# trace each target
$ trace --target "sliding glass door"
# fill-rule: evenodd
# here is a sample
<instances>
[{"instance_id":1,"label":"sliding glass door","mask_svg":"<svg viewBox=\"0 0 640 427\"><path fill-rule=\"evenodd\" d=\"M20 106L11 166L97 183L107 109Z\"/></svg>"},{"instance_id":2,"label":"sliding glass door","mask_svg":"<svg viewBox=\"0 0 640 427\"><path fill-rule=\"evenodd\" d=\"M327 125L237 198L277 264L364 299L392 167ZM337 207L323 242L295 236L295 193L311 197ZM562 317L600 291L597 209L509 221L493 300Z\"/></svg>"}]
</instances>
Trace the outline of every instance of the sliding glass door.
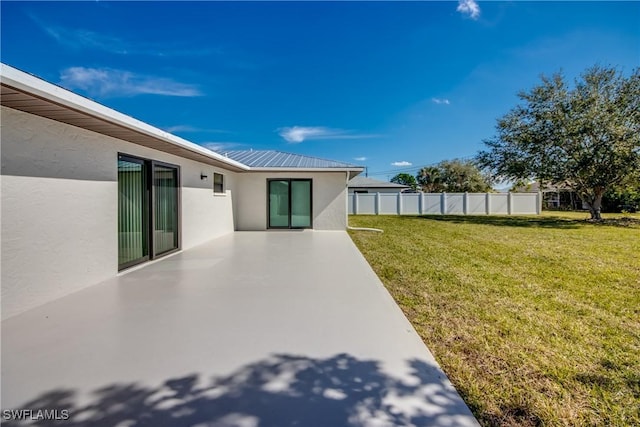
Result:
<instances>
[{"instance_id":1,"label":"sliding glass door","mask_svg":"<svg viewBox=\"0 0 640 427\"><path fill-rule=\"evenodd\" d=\"M178 248L178 188L177 184L178 180L177 171L176 167L154 164L153 168L154 190L154 255L158 255Z\"/></svg>"},{"instance_id":2,"label":"sliding glass door","mask_svg":"<svg viewBox=\"0 0 640 427\"><path fill-rule=\"evenodd\" d=\"M290 184L291 186L291 228L307 228L311 227L311 180L292 180Z\"/></svg>"},{"instance_id":3,"label":"sliding glass door","mask_svg":"<svg viewBox=\"0 0 640 427\"><path fill-rule=\"evenodd\" d=\"M179 248L179 167L126 155L118 155L118 265L121 270L172 251Z\"/></svg>"},{"instance_id":4,"label":"sliding glass door","mask_svg":"<svg viewBox=\"0 0 640 427\"><path fill-rule=\"evenodd\" d=\"M310 179L272 179L268 181L268 228L310 228L312 225L312 187Z\"/></svg>"},{"instance_id":5,"label":"sliding glass door","mask_svg":"<svg viewBox=\"0 0 640 427\"><path fill-rule=\"evenodd\" d=\"M121 269L139 262L149 259L148 244L148 225L147 221L148 213L148 189L146 179L147 173L145 161L138 159L120 156L118 162L118 264Z\"/></svg>"},{"instance_id":6,"label":"sliding glass door","mask_svg":"<svg viewBox=\"0 0 640 427\"><path fill-rule=\"evenodd\" d=\"M269 228L289 228L289 180L272 180L268 182L269 190Z\"/></svg>"}]
</instances>

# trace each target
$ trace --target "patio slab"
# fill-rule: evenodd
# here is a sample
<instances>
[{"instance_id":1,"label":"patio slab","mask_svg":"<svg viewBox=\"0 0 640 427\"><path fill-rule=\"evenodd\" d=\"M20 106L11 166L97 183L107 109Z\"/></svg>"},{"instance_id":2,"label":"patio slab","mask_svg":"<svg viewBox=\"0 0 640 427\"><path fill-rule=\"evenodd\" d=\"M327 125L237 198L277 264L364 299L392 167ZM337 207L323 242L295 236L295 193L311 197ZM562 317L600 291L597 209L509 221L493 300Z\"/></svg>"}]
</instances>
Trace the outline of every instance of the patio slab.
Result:
<instances>
[{"instance_id":1,"label":"patio slab","mask_svg":"<svg viewBox=\"0 0 640 427\"><path fill-rule=\"evenodd\" d=\"M237 232L161 260L11 318L2 322L2 409L67 409L71 419L37 425L96 426L336 427L349 426L477 426L476 421L413 328L345 232ZM24 424L13 420L6 426Z\"/></svg>"}]
</instances>

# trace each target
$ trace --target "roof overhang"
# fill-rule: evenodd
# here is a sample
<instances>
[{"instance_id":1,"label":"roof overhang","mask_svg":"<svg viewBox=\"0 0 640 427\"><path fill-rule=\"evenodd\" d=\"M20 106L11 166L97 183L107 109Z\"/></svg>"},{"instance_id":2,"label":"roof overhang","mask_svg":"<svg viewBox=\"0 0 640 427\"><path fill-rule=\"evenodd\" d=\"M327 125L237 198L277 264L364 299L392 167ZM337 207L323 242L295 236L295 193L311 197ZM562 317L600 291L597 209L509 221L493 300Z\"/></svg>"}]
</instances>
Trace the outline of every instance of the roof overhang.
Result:
<instances>
[{"instance_id":1,"label":"roof overhang","mask_svg":"<svg viewBox=\"0 0 640 427\"><path fill-rule=\"evenodd\" d=\"M48 82L4 64L0 64L0 103L4 106L61 122L84 129L203 163L233 171L249 171L249 167L212 151L121 113Z\"/></svg>"},{"instance_id":2,"label":"roof overhang","mask_svg":"<svg viewBox=\"0 0 640 427\"><path fill-rule=\"evenodd\" d=\"M364 167L342 168L311 168L289 167L252 167L249 169L253 172L319 172L349 172L349 179L351 179L364 171Z\"/></svg>"}]
</instances>

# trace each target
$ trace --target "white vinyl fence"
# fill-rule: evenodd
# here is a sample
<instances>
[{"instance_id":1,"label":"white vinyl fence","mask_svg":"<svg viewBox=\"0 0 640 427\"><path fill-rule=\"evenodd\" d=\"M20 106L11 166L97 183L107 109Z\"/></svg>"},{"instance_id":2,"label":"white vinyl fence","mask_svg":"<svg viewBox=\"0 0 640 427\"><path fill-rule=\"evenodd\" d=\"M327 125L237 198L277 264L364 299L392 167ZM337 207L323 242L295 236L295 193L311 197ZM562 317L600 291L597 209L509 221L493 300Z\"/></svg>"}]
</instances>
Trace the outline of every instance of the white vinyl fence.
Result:
<instances>
[{"instance_id":1,"label":"white vinyl fence","mask_svg":"<svg viewBox=\"0 0 640 427\"><path fill-rule=\"evenodd\" d=\"M348 193L348 214L399 215L457 214L462 215L497 215L540 214L542 203L542 195L538 193Z\"/></svg>"}]
</instances>

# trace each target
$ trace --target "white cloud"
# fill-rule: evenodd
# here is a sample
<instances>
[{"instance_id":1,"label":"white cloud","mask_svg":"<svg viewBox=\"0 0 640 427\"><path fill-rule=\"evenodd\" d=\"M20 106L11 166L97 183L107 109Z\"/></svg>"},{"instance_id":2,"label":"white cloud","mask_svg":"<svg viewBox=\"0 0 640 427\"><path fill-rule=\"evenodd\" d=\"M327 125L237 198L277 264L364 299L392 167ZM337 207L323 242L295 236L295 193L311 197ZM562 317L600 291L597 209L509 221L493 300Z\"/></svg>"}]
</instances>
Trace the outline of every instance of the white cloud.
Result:
<instances>
[{"instance_id":1,"label":"white cloud","mask_svg":"<svg viewBox=\"0 0 640 427\"><path fill-rule=\"evenodd\" d=\"M285 139L288 143L300 143L308 139L316 139L329 137L335 135L335 130L323 127L310 127L295 126L291 127L286 127L279 129L279 135Z\"/></svg>"},{"instance_id":2,"label":"white cloud","mask_svg":"<svg viewBox=\"0 0 640 427\"><path fill-rule=\"evenodd\" d=\"M460 0L456 10L462 14L466 14L474 20L478 19L480 14L480 10L479 6L475 0Z\"/></svg>"},{"instance_id":3,"label":"white cloud","mask_svg":"<svg viewBox=\"0 0 640 427\"><path fill-rule=\"evenodd\" d=\"M126 55L177 56L202 56L217 52L211 48L194 49L186 45L182 46L178 45L167 46L166 44L143 42L132 43L121 38L103 34L88 30L79 28L76 29L53 25L44 21L31 13L30 17L44 32L54 39L60 44L75 49L80 49L101 50L115 54Z\"/></svg>"},{"instance_id":4,"label":"white cloud","mask_svg":"<svg viewBox=\"0 0 640 427\"><path fill-rule=\"evenodd\" d=\"M441 105L442 104L446 105L450 105L450 100L449 100L445 98L432 98L431 100L433 103Z\"/></svg>"},{"instance_id":5,"label":"white cloud","mask_svg":"<svg viewBox=\"0 0 640 427\"><path fill-rule=\"evenodd\" d=\"M176 126L172 126L163 128L166 132L170 133L181 132L197 132L201 130L199 129L189 125L174 125Z\"/></svg>"},{"instance_id":6,"label":"white cloud","mask_svg":"<svg viewBox=\"0 0 640 427\"><path fill-rule=\"evenodd\" d=\"M300 143L306 140L346 139L356 139L373 138L380 135L368 134L358 134L348 130L322 127L294 126L292 127L284 127L278 129L279 135L289 143Z\"/></svg>"},{"instance_id":7,"label":"white cloud","mask_svg":"<svg viewBox=\"0 0 640 427\"><path fill-rule=\"evenodd\" d=\"M128 71L105 68L70 67L62 71L60 84L69 89L80 89L92 96L108 97L131 96L146 94L185 97L201 96L199 89L193 85L181 83L170 79L136 74Z\"/></svg>"},{"instance_id":8,"label":"white cloud","mask_svg":"<svg viewBox=\"0 0 640 427\"><path fill-rule=\"evenodd\" d=\"M361 157L358 157L354 158L354 160L359 161L366 161L367 159L367 157L363 157L365 156Z\"/></svg>"},{"instance_id":9,"label":"white cloud","mask_svg":"<svg viewBox=\"0 0 640 427\"><path fill-rule=\"evenodd\" d=\"M245 144L234 142L218 142L212 141L214 142L205 142L197 144L213 151L222 152L225 150L231 150L243 145Z\"/></svg>"},{"instance_id":10,"label":"white cloud","mask_svg":"<svg viewBox=\"0 0 640 427\"><path fill-rule=\"evenodd\" d=\"M396 166L400 167L405 166L411 166L412 164L412 163L405 161L398 161L391 163L392 166Z\"/></svg>"},{"instance_id":11,"label":"white cloud","mask_svg":"<svg viewBox=\"0 0 640 427\"><path fill-rule=\"evenodd\" d=\"M200 128L188 125L173 125L175 126L170 126L162 128L164 131L171 133L182 132L180 133L192 132L215 133L229 133L228 131L216 129L210 129Z\"/></svg>"}]
</instances>

